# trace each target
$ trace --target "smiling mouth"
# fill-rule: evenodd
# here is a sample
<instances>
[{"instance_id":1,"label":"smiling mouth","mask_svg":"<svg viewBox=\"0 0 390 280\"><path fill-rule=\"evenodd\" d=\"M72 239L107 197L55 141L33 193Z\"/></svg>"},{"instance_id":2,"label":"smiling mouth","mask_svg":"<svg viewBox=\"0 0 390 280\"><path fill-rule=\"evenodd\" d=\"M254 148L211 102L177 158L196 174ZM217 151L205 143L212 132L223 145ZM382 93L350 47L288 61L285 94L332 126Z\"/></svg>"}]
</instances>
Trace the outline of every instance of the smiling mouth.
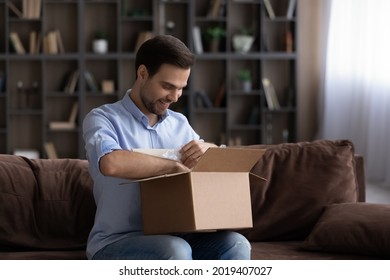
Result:
<instances>
[{"instance_id":1,"label":"smiling mouth","mask_svg":"<svg viewBox=\"0 0 390 280\"><path fill-rule=\"evenodd\" d=\"M170 106L171 102L169 101L159 101L160 104L166 109Z\"/></svg>"}]
</instances>

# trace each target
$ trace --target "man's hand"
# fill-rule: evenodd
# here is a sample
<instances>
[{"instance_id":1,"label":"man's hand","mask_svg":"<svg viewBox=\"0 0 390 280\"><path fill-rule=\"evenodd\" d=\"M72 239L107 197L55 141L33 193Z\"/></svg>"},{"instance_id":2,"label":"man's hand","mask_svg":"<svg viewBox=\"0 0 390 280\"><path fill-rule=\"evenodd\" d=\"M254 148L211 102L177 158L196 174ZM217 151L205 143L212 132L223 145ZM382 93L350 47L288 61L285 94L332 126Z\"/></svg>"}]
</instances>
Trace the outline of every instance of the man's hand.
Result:
<instances>
[{"instance_id":1,"label":"man's hand","mask_svg":"<svg viewBox=\"0 0 390 280\"><path fill-rule=\"evenodd\" d=\"M180 152L181 156L181 160L183 164L189 168L193 168L207 150L208 148L213 147L217 147L216 145L211 143L207 143L203 141L200 141L192 140L181 148Z\"/></svg>"}]
</instances>

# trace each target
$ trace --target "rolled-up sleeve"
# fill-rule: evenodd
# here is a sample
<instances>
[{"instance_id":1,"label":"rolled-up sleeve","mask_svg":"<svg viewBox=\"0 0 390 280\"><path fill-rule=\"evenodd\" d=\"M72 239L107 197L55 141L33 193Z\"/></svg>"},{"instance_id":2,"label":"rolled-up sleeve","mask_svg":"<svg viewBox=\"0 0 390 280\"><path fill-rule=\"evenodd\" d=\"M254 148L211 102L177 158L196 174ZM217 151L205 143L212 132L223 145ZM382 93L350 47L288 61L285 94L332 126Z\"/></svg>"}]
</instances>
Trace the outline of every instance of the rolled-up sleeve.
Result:
<instances>
[{"instance_id":1,"label":"rolled-up sleeve","mask_svg":"<svg viewBox=\"0 0 390 280\"><path fill-rule=\"evenodd\" d=\"M108 118L99 110L95 109L90 112L85 118L83 124L83 136L85 143L85 148L89 162L97 167L98 167L100 158L106 154L111 152L114 150L121 149L117 136L114 132L115 131L112 124Z\"/></svg>"}]
</instances>

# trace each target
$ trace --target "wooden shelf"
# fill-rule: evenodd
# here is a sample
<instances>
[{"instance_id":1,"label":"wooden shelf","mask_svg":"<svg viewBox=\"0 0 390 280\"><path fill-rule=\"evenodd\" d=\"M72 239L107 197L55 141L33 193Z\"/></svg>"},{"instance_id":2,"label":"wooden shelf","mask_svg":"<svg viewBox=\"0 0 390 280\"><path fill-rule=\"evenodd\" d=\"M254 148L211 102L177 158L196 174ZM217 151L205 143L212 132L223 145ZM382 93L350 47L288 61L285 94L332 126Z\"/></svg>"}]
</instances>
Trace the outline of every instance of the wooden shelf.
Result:
<instances>
[{"instance_id":1,"label":"wooden shelf","mask_svg":"<svg viewBox=\"0 0 390 280\"><path fill-rule=\"evenodd\" d=\"M270 144L285 141L295 141L296 119L296 63L298 58L295 45L296 29L298 17L287 18L286 13L289 0L270 0L277 17L269 19L262 0L225 0L223 8L213 17L209 17L210 0L189 1L127 0L93 1L89 0L67 1L42 0L40 15L37 19L19 18L9 9L5 0L0 0L0 75L6 88L0 94L0 153L12 153L17 149L32 149L40 151L40 157L46 157L44 146L45 142L53 142L60 158L85 158L85 154L80 125L85 115L93 108L108 102L115 102L130 88L135 78L135 46L139 32L149 30L156 34L170 34L179 38L194 52L193 27L198 26L201 32L201 41L204 53L196 53L196 63L192 70L188 86L178 103L171 106L186 115L196 131L206 140L218 144L240 143L246 145L263 143ZM64 49L64 53L48 54L43 52L43 41L39 53L29 54L29 36L31 31L37 31L42 37L52 30L59 30ZM251 28L255 39L248 53L236 52L233 46L233 36L242 28ZM77 127L71 130L49 130L48 125L51 121L66 120L72 105L76 100L78 104ZM221 107L197 108L193 96L195 92L201 89L205 91L212 102L221 93L222 83L224 87L223 103ZM276 94L282 106L279 110L268 110L261 80L268 77L274 85ZM218 51L212 53L204 35L207 28L217 26L226 28ZM27 94L33 90L33 84L38 85L37 108L17 108L21 96L17 86L20 80L23 84L23 92ZM97 31L108 33L108 52L103 54L93 53L92 41ZM237 72L241 69L251 70L252 88L249 92L243 92L237 79ZM9 32L17 32L27 53L15 54L9 36ZM80 72L72 94L63 91L70 74L76 70ZM113 94L102 94L100 81L108 79L114 81L115 89ZM95 80L96 92L92 92L85 75L86 70L90 72ZM14 4L21 10L22 1L13 0ZM286 44L286 33L289 33L289 51ZM285 101L287 91L290 99Z\"/></svg>"}]
</instances>

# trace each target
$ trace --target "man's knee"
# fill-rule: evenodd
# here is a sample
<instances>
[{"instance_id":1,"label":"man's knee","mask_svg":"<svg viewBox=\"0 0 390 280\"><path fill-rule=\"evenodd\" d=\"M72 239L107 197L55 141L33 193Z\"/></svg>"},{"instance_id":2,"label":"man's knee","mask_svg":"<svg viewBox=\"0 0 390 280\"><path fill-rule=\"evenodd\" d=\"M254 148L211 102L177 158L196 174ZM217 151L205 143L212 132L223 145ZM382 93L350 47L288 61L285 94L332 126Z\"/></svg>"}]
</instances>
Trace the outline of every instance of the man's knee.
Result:
<instances>
[{"instance_id":1,"label":"man's knee","mask_svg":"<svg viewBox=\"0 0 390 280\"><path fill-rule=\"evenodd\" d=\"M225 239L228 244L230 244L230 248L220 257L223 259L247 260L249 260L251 256L251 246L249 241L242 235L236 232L226 232L226 234Z\"/></svg>"},{"instance_id":2,"label":"man's knee","mask_svg":"<svg viewBox=\"0 0 390 280\"><path fill-rule=\"evenodd\" d=\"M190 245L184 240L180 238L176 237L173 237L167 241L164 245L165 259L174 260L191 260L192 258L192 249Z\"/></svg>"}]
</instances>

